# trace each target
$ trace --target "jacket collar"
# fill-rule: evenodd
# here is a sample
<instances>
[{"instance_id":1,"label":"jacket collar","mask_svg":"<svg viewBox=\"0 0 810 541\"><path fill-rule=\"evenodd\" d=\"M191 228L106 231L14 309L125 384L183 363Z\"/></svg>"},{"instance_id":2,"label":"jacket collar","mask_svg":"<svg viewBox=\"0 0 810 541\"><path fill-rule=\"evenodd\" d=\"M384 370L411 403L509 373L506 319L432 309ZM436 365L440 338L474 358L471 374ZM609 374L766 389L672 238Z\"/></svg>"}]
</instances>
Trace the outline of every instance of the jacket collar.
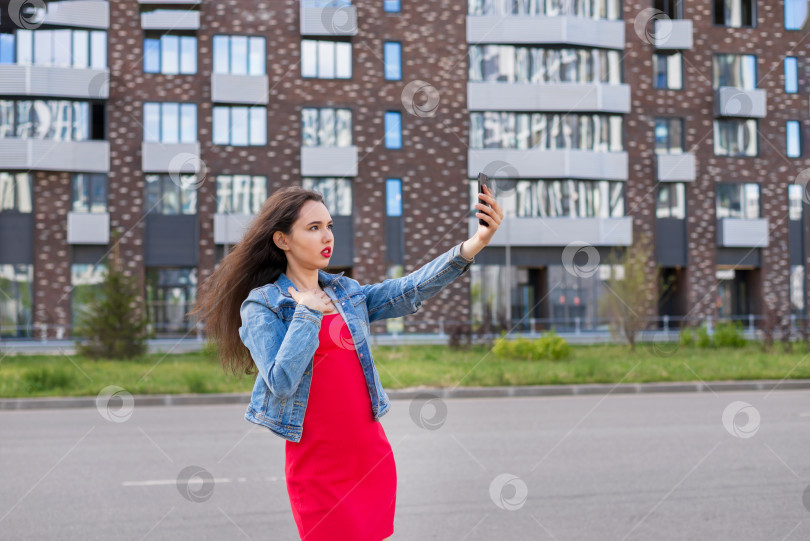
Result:
<instances>
[{"instance_id":1,"label":"jacket collar","mask_svg":"<svg viewBox=\"0 0 810 541\"><path fill-rule=\"evenodd\" d=\"M318 281L320 286L323 287L329 286L340 277L344 275L344 270L336 274L328 273L320 269L318 271ZM295 289L294 285L283 271L281 274L273 284L279 288L281 294L289 298L292 298L287 289L291 286Z\"/></svg>"}]
</instances>

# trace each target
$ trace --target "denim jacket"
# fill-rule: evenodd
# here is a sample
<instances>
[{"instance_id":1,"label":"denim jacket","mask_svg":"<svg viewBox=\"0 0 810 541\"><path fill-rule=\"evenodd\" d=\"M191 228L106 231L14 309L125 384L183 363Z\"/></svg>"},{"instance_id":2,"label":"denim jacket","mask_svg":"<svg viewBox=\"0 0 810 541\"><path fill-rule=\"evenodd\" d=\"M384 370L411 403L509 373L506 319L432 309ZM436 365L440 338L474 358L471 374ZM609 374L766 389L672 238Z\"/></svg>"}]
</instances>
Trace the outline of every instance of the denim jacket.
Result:
<instances>
[{"instance_id":1,"label":"denim jacket","mask_svg":"<svg viewBox=\"0 0 810 541\"><path fill-rule=\"evenodd\" d=\"M282 438L295 442L300 441L312 377L312 362L317 349L322 313L297 302L288 294L288 287L295 286L283 272L275 282L253 289L240 307L241 325L239 329L240 338L249 351L258 369L250 403L245 414L246 420L266 427ZM374 284L362 285L341 273L331 274L319 269L319 284L333 301L348 327L354 343L346 345L355 350L363 371L371 401L372 412L375 422L390 409L390 401L383 388L371 354L369 328L371 322L416 313L423 301L435 295L466 271L474 261L460 255L460 244L406 276Z\"/></svg>"}]
</instances>

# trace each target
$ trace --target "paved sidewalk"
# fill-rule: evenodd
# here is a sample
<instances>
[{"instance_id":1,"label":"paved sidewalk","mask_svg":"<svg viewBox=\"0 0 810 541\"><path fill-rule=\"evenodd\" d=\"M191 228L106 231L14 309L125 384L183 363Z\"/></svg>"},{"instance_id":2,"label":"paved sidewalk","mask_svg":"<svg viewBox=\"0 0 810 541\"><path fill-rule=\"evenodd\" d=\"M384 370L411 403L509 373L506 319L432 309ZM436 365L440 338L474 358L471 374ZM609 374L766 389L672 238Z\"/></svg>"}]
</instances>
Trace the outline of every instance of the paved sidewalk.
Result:
<instances>
[{"instance_id":1,"label":"paved sidewalk","mask_svg":"<svg viewBox=\"0 0 810 541\"><path fill-rule=\"evenodd\" d=\"M390 399L412 399L423 394L430 394L440 398L524 397L578 395L705 392L789 390L810 390L810 379L787 379L781 380L715 381L605 384L471 387L445 388L419 387L386 391ZM249 403L251 393L221 393L217 394L189 394L133 395L135 405L143 406L196 405ZM86 397L17 398L0 399L0 410L49 409L96 407L96 396Z\"/></svg>"}]
</instances>

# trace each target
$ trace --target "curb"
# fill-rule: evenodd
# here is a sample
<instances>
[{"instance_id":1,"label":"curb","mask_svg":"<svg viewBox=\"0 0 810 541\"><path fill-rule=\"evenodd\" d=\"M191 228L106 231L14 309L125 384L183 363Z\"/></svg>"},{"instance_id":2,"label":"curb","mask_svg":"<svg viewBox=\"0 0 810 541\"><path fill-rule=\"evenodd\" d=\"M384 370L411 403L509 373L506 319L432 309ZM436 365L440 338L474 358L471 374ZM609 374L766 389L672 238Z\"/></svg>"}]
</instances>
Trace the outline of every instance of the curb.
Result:
<instances>
[{"instance_id":1,"label":"curb","mask_svg":"<svg viewBox=\"0 0 810 541\"><path fill-rule=\"evenodd\" d=\"M446 399L463 398L529 397L655 393L681 393L739 391L810 390L810 379L768 380L697 382L676 382L609 384L581 384L520 386L441 388L423 387L385 391L391 400L433 397ZM134 405L139 406L159 406L249 404L251 393L223 393L219 394L186 394L134 395ZM51 398L14 398L0 399L0 410L58 409L69 408L96 407L96 397L55 397Z\"/></svg>"}]
</instances>

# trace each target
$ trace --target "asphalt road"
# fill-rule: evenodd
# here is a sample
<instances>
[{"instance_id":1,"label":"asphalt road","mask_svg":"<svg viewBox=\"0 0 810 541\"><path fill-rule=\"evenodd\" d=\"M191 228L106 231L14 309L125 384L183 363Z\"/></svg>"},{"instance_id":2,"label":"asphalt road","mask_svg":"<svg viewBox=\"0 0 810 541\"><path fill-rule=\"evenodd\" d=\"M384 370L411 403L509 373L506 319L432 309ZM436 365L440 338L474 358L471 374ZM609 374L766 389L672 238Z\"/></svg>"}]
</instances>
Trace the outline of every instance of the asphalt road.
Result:
<instances>
[{"instance_id":1,"label":"asphalt road","mask_svg":"<svg viewBox=\"0 0 810 541\"><path fill-rule=\"evenodd\" d=\"M394 451L398 473L397 510L393 540L757 540L810 540L810 391L761 392L677 393L529 398L486 398L425 401L396 400L382 422ZM104 408L0 412L0 540L177 540L298 539L284 483L284 440L243 420L244 405L148 407L131 408L115 397Z\"/></svg>"}]
</instances>

